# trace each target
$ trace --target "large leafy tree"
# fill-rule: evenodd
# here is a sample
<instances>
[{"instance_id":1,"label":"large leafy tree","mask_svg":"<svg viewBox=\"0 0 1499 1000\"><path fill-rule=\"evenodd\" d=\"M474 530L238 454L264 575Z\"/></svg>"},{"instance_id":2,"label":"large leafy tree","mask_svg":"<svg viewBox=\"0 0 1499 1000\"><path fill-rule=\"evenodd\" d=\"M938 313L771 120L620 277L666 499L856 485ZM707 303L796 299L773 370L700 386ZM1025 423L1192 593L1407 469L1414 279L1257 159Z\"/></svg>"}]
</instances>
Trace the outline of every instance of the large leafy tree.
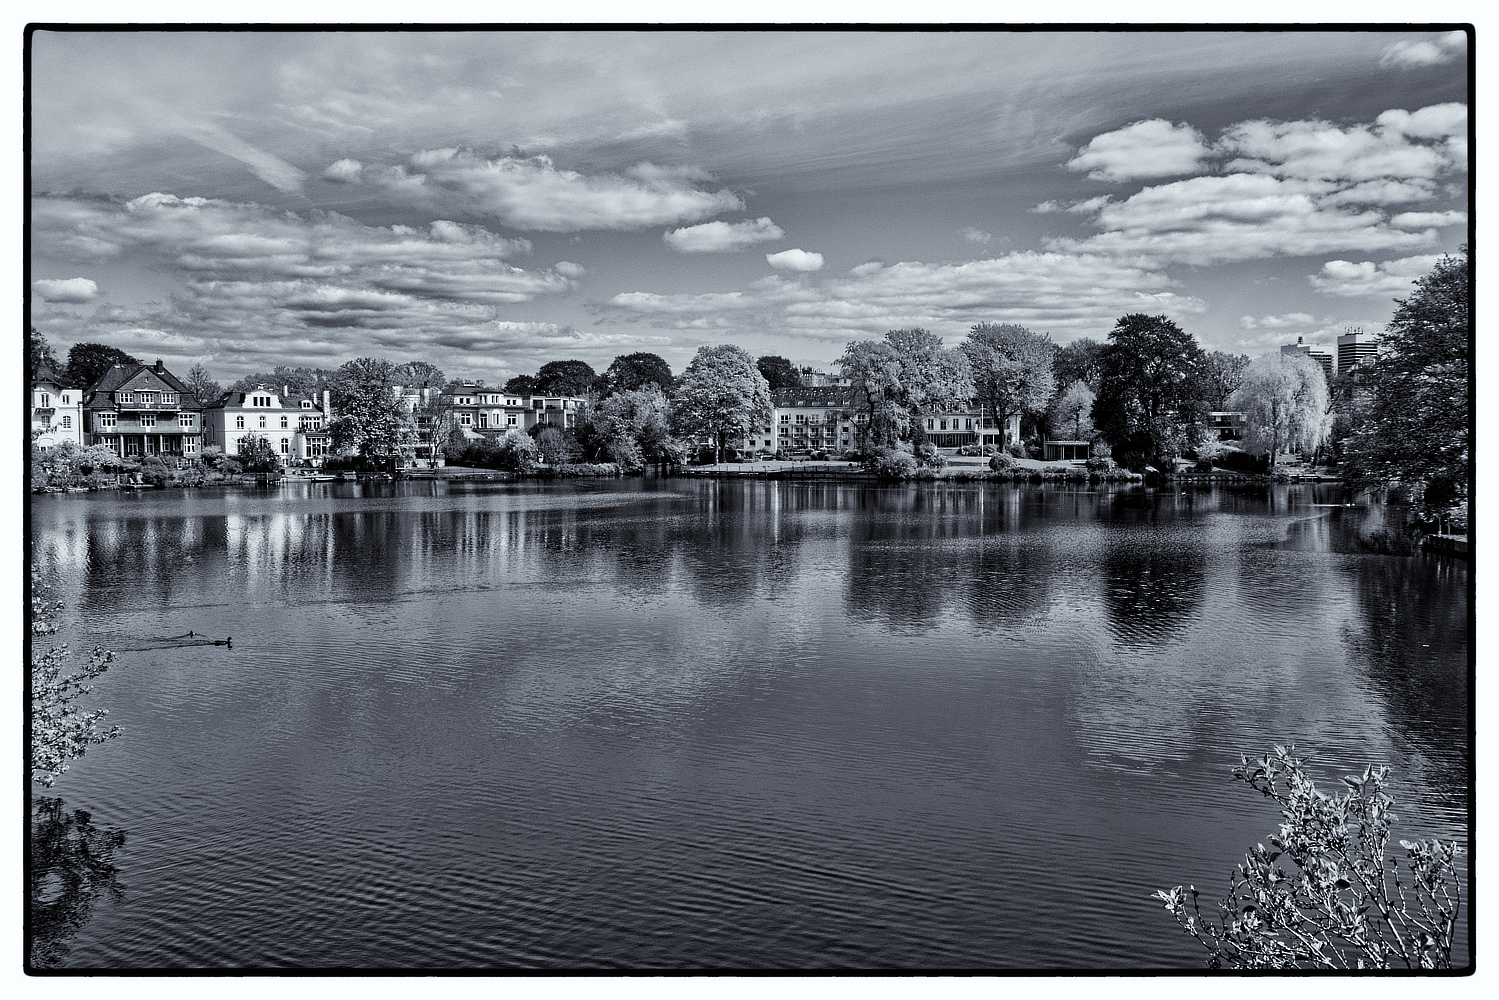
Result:
<instances>
[{"instance_id":1,"label":"large leafy tree","mask_svg":"<svg viewBox=\"0 0 1499 1000\"><path fill-rule=\"evenodd\" d=\"M797 368L787 358L780 356L762 356L757 361L757 366L772 390L800 388L801 384L800 374Z\"/></svg>"},{"instance_id":2,"label":"large leafy tree","mask_svg":"<svg viewBox=\"0 0 1499 1000\"><path fill-rule=\"evenodd\" d=\"M1327 438L1331 424L1325 375L1320 365L1307 356L1273 353L1257 358L1242 370L1239 387L1227 400L1228 408L1242 413L1244 422L1244 447L1251 452L1269 454L1271 468L1275 466L1278 455L1288 451L1310 452L1320 447Z\"/></svg>"},{"instance_id":3,"label":"large leafy tree","mask_svg":"<svg viewBox=\"0 0 1499 1000\"><path fill-rule=\"evenodd\" d=\"M205 366L199 363L192 366L187 373L184 383L197 401L201 404L206 405L213 403L221 397L224 391L218 382L212 378L211 374Z\"/></svg>"},{"instance_id":4,"label":"large leafy tree","mask_svg":"<svg viewBox=\"0 0 1499 1000\"><path fill-rule=\"evenodd\" d=\"M1466 249L1455 257L1444 257L1429 274L1417 281L1416 291L1400 302L1382 337L1379 356L1355 370L1369 393L1362 424L1344 444L1343 461L1348 480L1363 487L1392 487L1404 492L1418 509L1429 516L1449 516L1468 501L1471 455L1469 394L1471 375L1470 267Z\"/></svg>"},{"instance_id":5,"label":"large leafy tree","mask_svg":"<svg viewBox=\"0 0 1499 1000\"><path fill-rule=\"evenodd\" d=\"M637 352L616 357L599 381L603 396L639 391L653 386L663 393L671 392L674 380L669 364L657 354L646 352Z\"/></svg>"},{"instance_id":6,"label":"large leafy tree","mask_svg":"<svg viewBox=\"0 0 1499 1000\"><path fill-rule=\"evenodd\" d=\"M1049 421L1053 434L1066 439L1087 441L1092 438L1094 431L1091 413L1096 397L1085 381L1078 379L1058 394L1049 412Z\"/></svg>"},{"instance_id":7,"label":"large leafy tree","mask_svg":"<svg viewBox=\"0 0 1499 1000\"><path fill-rule=\"evenodd\" d=\"M1252 361L1248 355L1240 354L1236 355L1221 351L1213 351L1204 355L1204 383L1205 401L1211 409L1221 411L1229 409L1228 400L1241 385L1245 371Z\"/></svg>"},{"instance_id":8,"label":"large leafy tree","mask_svg":"<svg viewBox=\"0 0 1499 1000\"><path fill-rule=\"evenodd\" d=\"M639 471L646 463L675 464L680 458L681 449L674 441L670 432L670 405L664 393L653 384L641 389L615 393L589 408L580 420L577 435L585 456L590 461L616 462L624 471Z\"/></svg>"},{"instance_id":9,"label":"large leafy tree","mask_svg":"<svg viewBox=\"0 0 1499 1000\"><path fill-rule=\"evenodd\" d=\"M1104 343L1085 337L1057 348L1053 362L1053 372L1056 384L1060 388L1068 387L1080 380L1086 383L1090 389L1096 389L1100 360L1108 345Z\"/></svg>"},{"instance_id":10,"label":"large leafy tree","mask_svg":"<svg viewBox=\"0 0 1499 1000\"><path fill-rule=\"evenodd\" d=\"M1165 471L1173 471L1174 458L1200 438L1206 410L1203 400L1203 353L1195 339L1167 317L1131 313L1121 318L1109 336L1109 343L1100 360L1096 401L1091 412L1095 424L1121 463L1140 469L1148 462Z\"/></svg>"},{"instance_id":11,"label":"large leafy tree","mask_svg":"<svg viewBox=\"0 0 1499 1000\"><path fill-rule=\"evenodd\" d=\"M384 462L397 457L413 437L412 421L396 394L397 379L396 366L382 359L360 358L345 363L335 374L330 391L330 401L335 414L328 427L336 448L354 452L367 461Z\"/></svg>"},{"instance_id":12,"label":"large leafy tree","mask_svg":"<svg viewBox=\"0 0 1499 1000\"><path fill-rule=\"evenodd\" d=\"M889 330L882 342L858 341L849 344L839 362L843 376L850 380L857 406L868 414L865 446L890 447L910 435L913 419L919 413L956 407L973 396L974 387L968 364L962 352L943 347L941 338L922 328Z\"/></svg>"},{"instance_id":13,"label":"large leafy tree","mask_svg":"<svg viewBox=\"0 0 1499 1000\"><path fill-rule=\"evenodd\" d=\"M64 366L43 334L34 328L29 328L29 378L35 380L39 371L44 367L52 369L61 378Z\"/></svg>"},{"instance_id":14,"label":"large leafy tree","mask_svg":"<svg viewBox=\"0 0 1499 1000\"><path fill-rule=\"evenodd\" d=\"M1053 358L1056 350L1048 335L1034 333L1025 327L1009 324L981 323L971 328L969 336L961 348L971 371L975 398L994 415L997 427L1006 428L1010 417L1024 413L1044 411L1054 392Z\"/></svg>"},{"instance_id":15,"label":"large leafy tree","mask_svg":"<svg viewBox=\"0 0 1499 1000\"><path fill-rule=\"evenodd\" d=\"M442 370L429 362L419 360L406 362L396 366L396 378L399 384L407 389L441 389L446 385L447 380Z\"/></svg>"},{"instance_id":16,"label":"large leafy tree","mask_svg":"<svg viewBox=\"0 0 1499 1000\"><path fill-rule=\"evenodd\" d=\"M536 376L536 392L543 395L583 396L592 388L597 376L593 368L582 360L565 360L545 363L539 370Z\"/></svg>"},{"instance_id":17,"label":"large leafy tree","mask_svg":"<svg viewBox=\"0 0 1499 1000\"><path fill-rule=\"evenodd\" d=\"M86 389L92 387L115 364L132 365L141 364L136 358L114 347L95 343L80 343L70 348L65 378L70 385Z\"/></svg>"},{"instance_id":18,"label":"large leafy tree","mask_svg":"<svg viewBox=\"0 0 1499 1000\"><path fill-rule=\"evenodd\" d=\"M752 428L768 421L772 409L769 386L750 355L734 344L701 347L680 378L674 397L675 419L685 433L707 436L713 443L716 463L720 458L722 449L729 441L741 439L749 434Z\"/></svg>"},{"instance_id":19,"label":"large leafy tree","mask_svg":"<svg viewBox=\"0 0 1499 1000\"><path fill-rule=\"evenodd\" d=\"M531 395L537 392L537 380L535 376L523 375L517 375L508 380L504 385L503 391L515 395Z\"/></svg>"}]
</instances>

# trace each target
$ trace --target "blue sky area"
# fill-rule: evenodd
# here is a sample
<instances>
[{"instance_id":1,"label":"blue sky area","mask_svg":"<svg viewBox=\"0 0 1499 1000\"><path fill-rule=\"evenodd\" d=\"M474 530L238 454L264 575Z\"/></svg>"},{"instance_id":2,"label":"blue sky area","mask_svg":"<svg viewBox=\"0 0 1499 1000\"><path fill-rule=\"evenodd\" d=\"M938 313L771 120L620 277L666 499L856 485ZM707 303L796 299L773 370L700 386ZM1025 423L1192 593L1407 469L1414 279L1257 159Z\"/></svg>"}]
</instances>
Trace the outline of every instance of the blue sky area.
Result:
<instances>
[{"instance_id":1,"label":"blue sky area","mask_svg":"<svg viewBox=\"0 0 1499 1000\"><path fill-rule=\"evenodd\" d=\"M1019 322L1063 342L1104 336L1125 312L1166 313L1207 347L1259 355L1297 337L1328 346L1347 326L1377 333L1415 277L1467 240L1467 41L1460 32L1325 32L46 33L33 37L32 321L62 354L77 341L101 341L182 372L201 361L222 381L282 364L330 367L363 355L434 362L450 375L500 381L554 359L582 358L601 370L618 354L653 350L680 371L700 344L728 343L830 367L849 341L922 325L956 345L975 322Z\"/></svg>"}]
</instances>

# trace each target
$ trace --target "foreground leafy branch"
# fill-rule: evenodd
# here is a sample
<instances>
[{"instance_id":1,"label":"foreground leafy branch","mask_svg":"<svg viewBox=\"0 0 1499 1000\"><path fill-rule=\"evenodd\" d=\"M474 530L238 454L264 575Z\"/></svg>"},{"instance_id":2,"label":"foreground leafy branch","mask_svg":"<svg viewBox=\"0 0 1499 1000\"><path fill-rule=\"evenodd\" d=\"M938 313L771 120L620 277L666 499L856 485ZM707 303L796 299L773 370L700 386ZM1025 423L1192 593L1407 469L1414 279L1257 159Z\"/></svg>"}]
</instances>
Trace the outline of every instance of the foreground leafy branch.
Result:
<instances>
[{"instance_id":1,"label":"foreground leafy branch","mask_svg":"<svg viewBox=\"0 0 1499 1000\"><path fill-rule=\"evenodd\" d=\"M1332 796L1317 790L1294 747L1280 747L1255 761L1244 755L1233 776L1281 805L1280 833L1252 849L1230 879L1229 896L1218 903L1215 917L1202 914L1197 888L1180 886L1154 893L1181 926L1208 950L1208 967L1242 969L1449 969L1462 894L1454 859L1460 850L1455 842L1399 840L1405 858L1385 856L1391 829L1393 800L1384 790L1388 767L1367 767L1362 774L1342 778L1347 790Z\"/></svg>"},{"instance_id":2,"label":"foreground leafy branch","mask_svg":"<svg viewBox=\"0 0 1499 1000\"><path fill-rule=\"evenodd\" d=\"M85 710L78 702L92 690L92 681L105 672L115 656L98 646L90 651L87 662L70 670L71 654L66 643L46 647L44 637L54 635L61 629L59 617L63 604L49 599L47 589L34 572L30 624L33 640L31 655L31 771L33 779L46 788L53 785L57 777L69 769L67 761L84 756L88 745L100 743L119 735L119 727L103 727L108 709Z\"/></svg>"}]
</instances>

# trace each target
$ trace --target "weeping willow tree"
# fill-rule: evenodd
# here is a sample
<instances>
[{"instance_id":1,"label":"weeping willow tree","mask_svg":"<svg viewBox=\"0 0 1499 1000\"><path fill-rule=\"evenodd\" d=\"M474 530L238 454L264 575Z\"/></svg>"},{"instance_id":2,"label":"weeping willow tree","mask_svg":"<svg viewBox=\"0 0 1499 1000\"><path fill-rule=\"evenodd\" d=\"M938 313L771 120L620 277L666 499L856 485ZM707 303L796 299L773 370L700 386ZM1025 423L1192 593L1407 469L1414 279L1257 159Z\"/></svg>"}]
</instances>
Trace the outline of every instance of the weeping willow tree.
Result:
<instances>
[{"instance_id":1,"label":"weeping willow tree","mask_svg":"<svg viewBox=\"0 0 1499 1000\"><path fill-rule=\"evenodd\" d=\"M1332 420L1328 405L1328 388L1321 366L1305 355L1267 354L1253 361L1243 371L1240 386L1229 398L1229 409L1242 412L1244 424L1244 447L1249 452L1269 454L1271 469L1275 467L1278 455L1287 452L1312 452L1329 437Z\"/></svg>"}]
</instances>

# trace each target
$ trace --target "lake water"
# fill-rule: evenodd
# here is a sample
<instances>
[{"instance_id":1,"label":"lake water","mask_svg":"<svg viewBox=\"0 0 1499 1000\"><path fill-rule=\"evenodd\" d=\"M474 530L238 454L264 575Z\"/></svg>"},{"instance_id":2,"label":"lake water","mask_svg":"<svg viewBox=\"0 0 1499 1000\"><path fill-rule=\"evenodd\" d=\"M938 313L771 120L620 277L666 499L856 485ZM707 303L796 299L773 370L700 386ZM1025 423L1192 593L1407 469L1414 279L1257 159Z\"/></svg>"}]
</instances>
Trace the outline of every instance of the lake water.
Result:
<instances>
[{"instance_id":1,"label":"lake water","mask_svg":"<svg viewBox=\"0 0 1499 1000\"><path fill-rule=\"evenodd\" d=\"M1468 838L1467 565L1446 559L1359 554L1350 538L1365 516L1329 487L1080 490L1002 485L640 480L560 484L302 484L262 490L35 496L32 550L85 636L119 652L95 693L125 735L90 751L50 792L128 838L116 856L120 896L101 896L61 964L76 968L236 967L1201 968L1204 956L1150 893L1187 882L1218 898L1242 853L1277 828L1274 806L1229 777L1239 755L1289 741L1314 754L1323 781L1373 761L1393 764L1401 834ZM231 649L178 638L189 631L234 641Z\"/></svg>"}]
</instances>

